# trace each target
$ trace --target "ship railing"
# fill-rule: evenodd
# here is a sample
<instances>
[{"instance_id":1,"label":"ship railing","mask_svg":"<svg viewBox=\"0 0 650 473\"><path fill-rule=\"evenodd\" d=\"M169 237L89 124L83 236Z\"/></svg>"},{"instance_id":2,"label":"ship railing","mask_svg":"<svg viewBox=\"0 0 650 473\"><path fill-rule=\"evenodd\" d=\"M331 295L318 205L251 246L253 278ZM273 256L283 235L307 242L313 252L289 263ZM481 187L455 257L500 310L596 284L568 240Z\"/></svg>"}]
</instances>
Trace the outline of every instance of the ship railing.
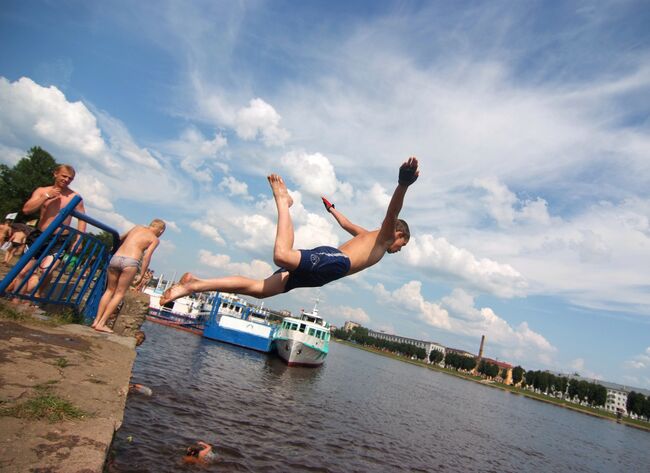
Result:
<instances>
[{"instance_id":1,"label":"ship railing","mask_svg":"<svg viewBox=\"0 0 650 473\"><path fill-rule=\"evenodd\" d=\"M68 205L62 209L51 223L34 242L8 273L0 282L0 295L28 301L37 304L49 304L61 307L68 307L88 321L95 317L101 296L105 288L107 267L111 257L117 250L120 240L118 232L111 227L75 209L82 199L75 195ZM113 238L110 246L93 234L81 232L65 223L72 216L108 233ZM10 290L7 289L24 268L31 264L22 281ZM55 259L45 270L40 269L43 261L51 256ZM35 258L35 263L30 262Z\"/></svg>"}]
</instances>

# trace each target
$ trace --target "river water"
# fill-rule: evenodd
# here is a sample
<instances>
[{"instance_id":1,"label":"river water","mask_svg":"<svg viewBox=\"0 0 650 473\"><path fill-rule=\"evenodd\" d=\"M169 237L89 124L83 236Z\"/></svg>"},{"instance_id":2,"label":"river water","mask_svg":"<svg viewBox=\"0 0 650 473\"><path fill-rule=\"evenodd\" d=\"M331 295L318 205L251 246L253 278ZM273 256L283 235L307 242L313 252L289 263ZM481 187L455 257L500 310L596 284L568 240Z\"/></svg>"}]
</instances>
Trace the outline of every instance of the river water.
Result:
<instances>
[{"instance_id":1,"label":"river water","mask_svg":"<svg viewBox=\"0 0 650 473\"><path fill-rule=\"evenodd\" d=\"M335 343L330 343L330 352L324 365L317 369L287 367L282 360L148 322L143 326L148 340L139 348L132 379L153 389L153 396L129 395L124 422L114 441L110 472L240 471L255 472L567 472L650 472L650 433L575 412ZM218 460L207 466L187 465L182 462L183 449L199 439L214 445Z\"/></svg>"}]
</instances>

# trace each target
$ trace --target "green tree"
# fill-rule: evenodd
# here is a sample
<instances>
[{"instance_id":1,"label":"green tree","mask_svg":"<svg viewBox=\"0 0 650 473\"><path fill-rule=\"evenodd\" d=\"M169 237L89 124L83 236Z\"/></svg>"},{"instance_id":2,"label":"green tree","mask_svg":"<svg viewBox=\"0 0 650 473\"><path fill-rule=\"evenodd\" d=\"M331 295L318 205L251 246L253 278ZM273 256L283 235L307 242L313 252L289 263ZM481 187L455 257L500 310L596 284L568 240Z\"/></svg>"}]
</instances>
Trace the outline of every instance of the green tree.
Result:
<instances>
[{"instance_id":1,"label":"green tree","mask_svg":"<svg viewBox=\"0 0 650 473\"><path fill-rule=\"evenodd\" d=\"M16 221L25 221L29 218L21 213L21 208L36 188L53 184L53 173L57 163L51 155L40 147L36 146L31 148L26 155L12 168L5 165L0 165L0 217L4 218L6 214L13 212L20 212Z\"/></svg>"},{"instance_id":2,"label":"green tree","mask_svg":"<svg viewBox=\"0 0 650 473\"><path fill-rule=\"evenodd\" d=\"M429 361L436 364L440 363L443 359L444 355L441 351L433 349L429 355Z\"/></svg>"},{"instance_id":3,"label":"green tree","mask_svg":"<svg viewBox=\"0 0 650 473\"><path fill-rule=\"evenodd\" d=\"M525 374L524 369L520 366L515 366L517 367L513 368L512 375L512 380L514 384L517 384L523 380L524 372Z\"/></svg>"},{"instance_id":4,"label":"green tree","mask_svg":"<svg viewBox=\"0 0 650 473\"><path fill-rule=\"evenodd\" d=\"M102 231L99 233L93 233L93 236L100 240L107 248L112 249L113 241L114 239L112 234L106 231ZM118 244L119 246L119 241Z\"/></svg>"}]
</instances>

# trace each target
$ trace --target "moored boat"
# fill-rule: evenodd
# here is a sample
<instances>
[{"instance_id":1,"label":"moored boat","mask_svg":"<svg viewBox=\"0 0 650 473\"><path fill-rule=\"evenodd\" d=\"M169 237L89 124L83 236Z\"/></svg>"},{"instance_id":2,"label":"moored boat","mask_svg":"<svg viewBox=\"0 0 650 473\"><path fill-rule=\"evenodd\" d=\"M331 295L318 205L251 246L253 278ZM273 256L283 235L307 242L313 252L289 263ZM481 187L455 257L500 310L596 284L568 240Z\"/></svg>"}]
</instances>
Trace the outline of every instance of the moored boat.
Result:
<instances>
[{"instance_id":1,"label":"moored boat","mask_svg":"<svg viewBox=\"0 0 650 473\"><path fill-rule=\"evenodd\" d=\"M213 296L209 294L201 297L186 296L170 302L160 307L159 301L163 291L158 289L148 288L144 292L149 295L150 299L147 319L153 322L192 332L201 335L205 326L205 322L208 318L212 308Z\"/></svg>"},{"instance_id":2,"label":"moored boat","mask_svg":"<svg viewBox=\"0 0 650 473\"><path fill-rule=\"evenodd\" d=\"M303 310L298 317L285 317L275 336L275 345L279 356L290 366L299 366L316 367L322 365L327 355L329 347L330 331L329 323L324 320L318 315L318 299L311 313Z\"/></svg>"},{"instance_id":3,"label":"moored boat","mask_svg":"<svg viewBox=\"0 0 650 473\"><path fill-rule=\"evenodd\" d=\"M204 328L203 337L240 346L258 351L267 353L271 351L277 325L270 323L268 319L268 314L263 310L250 306L242 299L234 295L219 293L212 305L212 310Z\"/></svg>"}]
</instances>

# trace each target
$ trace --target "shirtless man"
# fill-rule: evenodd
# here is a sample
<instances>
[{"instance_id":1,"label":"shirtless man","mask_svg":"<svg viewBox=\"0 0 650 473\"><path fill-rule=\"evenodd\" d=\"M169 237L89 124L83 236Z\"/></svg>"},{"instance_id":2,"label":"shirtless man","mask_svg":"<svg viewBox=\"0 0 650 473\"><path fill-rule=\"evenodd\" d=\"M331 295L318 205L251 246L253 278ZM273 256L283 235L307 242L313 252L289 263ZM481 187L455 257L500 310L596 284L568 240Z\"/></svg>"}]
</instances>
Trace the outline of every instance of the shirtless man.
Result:
<instances>
[{"instance_id":1,"label":"shirtless man","mask_svg":"<svg viewBox=\"0 0 650 473\"><path fill-rule=\"evenodd\" d=\"M23 214L30 214L40 211L37 229L30 233L27 239L27 244L31 246L35 241L56 217L61 209L68 205L72 198L78 194L68 187L75 177L75 171L73 167L64 163L56 167L53 174L55 183L51 186L40 187L35 190L22 208ZM59 263L55 258L66 238L62 235L52 235L51 239L57 239L50 252L41 262L38 269L31 276L21 291L24 294L30 293L38 283L41 273L47 273L36 294L37 297L42 297L42 292L49 282L53 271ZM49 243L48 240L33 257L34 259L25 266L7 289L11 291L18 287L43 253ZM86 222L78 219L77 230L83 233L86 229ZM83 200L74 209L80 213L85 213ZM69 217L63 224L69 225L72 217ZM81 237L77 234L77 241Z\"/></svg>"},{"instance_id":2,"label":"shirtless man","mask_svg":"<svg viewBox=\"0 0 650 473\"><path fill-rule=\"evenodd\" d=\"M293 250L294 232L289 210L293 202L281 177L272 173L268 178L272 189L278 212L278 219L273 257L274 263L282 268L264 280L256 280L240 276L225 277L210 279L200 279L189 273L185 273L177 284L163 293L159 304L163 305L170 301L194 292L219 291L241 294L259 298L263 298L279 294L300 287L319 287L335 280L362 270L379 262L386 253L396 253L409 242L410 234L407 223L398 218L408 186L415 182L419 175L417 158L411 157L400 166L398 184L393 194L381 226L378 230L369 231L351 224L344 228L354 235L352 239L342 244L338 249L324 246L309 250Z\"/></svg>"},{"instance_id":3,"label":"shirtless man","mask_svg":"<svg viewBox=\"0 0 650 473\"><path fill-rule=\"evenodd\" d=\"M154 219L148 227L136 226L120 237L122 243L108 265L108 278L107 287L100 301L96 317L92 325L95 330L105 332L112 333L111 329L105 323L121 301L140 269L140 260L143 259L140 280L147 271L153 253L159 244L159 238L166 229L165 222L159 219Z\"/></svg>"}]
</instances>

